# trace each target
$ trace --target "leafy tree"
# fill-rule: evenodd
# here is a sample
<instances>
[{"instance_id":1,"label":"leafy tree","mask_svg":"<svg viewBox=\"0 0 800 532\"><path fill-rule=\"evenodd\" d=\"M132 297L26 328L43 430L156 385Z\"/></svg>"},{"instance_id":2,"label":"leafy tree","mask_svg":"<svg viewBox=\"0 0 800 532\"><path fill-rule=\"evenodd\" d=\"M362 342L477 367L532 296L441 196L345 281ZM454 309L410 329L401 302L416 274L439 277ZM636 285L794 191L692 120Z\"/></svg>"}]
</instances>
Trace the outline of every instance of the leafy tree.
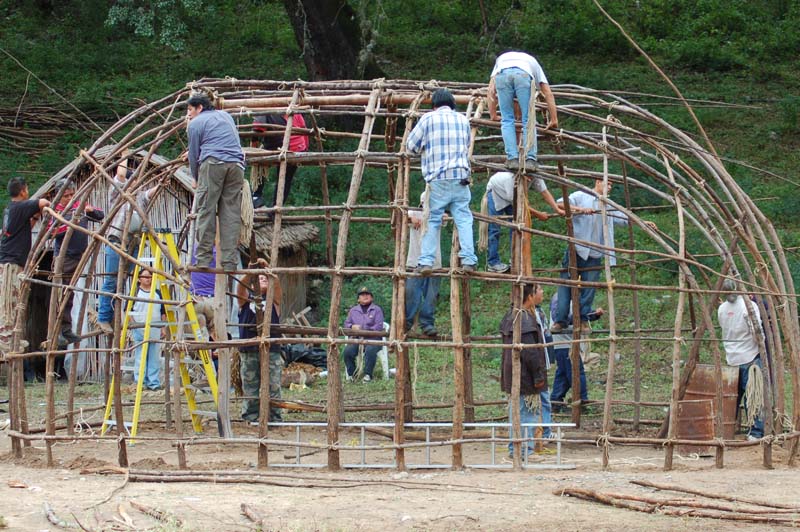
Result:
<instances>
[{"instance_id":1,"label":"leafy tree","mask_svg":"<svg viewBox=\"0 0 800 532\"><path fill-rule=\"evenodd\" d=\"M116 0L110 7L106 21L106 25L113 27L119 27L132 28L135 35L156 40L160 43L177 51L182 51L186 44L185 39L189 29L187 23L200 20L202 16L207 14L212 9L204 5L204 0Z\"/></svg>"}]
</instances>

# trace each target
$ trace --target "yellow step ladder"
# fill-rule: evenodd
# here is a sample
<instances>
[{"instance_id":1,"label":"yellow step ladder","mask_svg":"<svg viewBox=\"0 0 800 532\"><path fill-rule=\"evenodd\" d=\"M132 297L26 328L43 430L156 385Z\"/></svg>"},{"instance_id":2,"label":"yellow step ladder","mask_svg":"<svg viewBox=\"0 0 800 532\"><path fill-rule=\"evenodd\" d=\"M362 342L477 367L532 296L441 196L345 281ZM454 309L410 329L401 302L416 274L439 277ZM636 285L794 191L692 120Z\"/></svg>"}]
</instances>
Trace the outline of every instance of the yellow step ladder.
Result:
<instances>
[{"instance_id":1,"label":"yellow step ladder","mask_svg":"<svg viewBox=\"0 0 800 532\"><path fill-rule=\"evenodd\" d=\"M137 262L148 262L151 258L144 255L148 250L152 258L152 282L149 297L151 301L147 307L144 329L144 340L139 366L139 379L137 383L132 422L125 424L131 436L135 437L137 432L149 343L150 333L154 321L160 320L160 315L153 321L153 308L162 306L156 299L157 292L163 300L176 300L187 301L183 304L194 338L199 341L202 337L196 313L191 297L184 287L176 286L176 297L172 296L167 279L158 272L166 270L167 262L158 241L166 248L170 257L177 263L181 262L173 234L168 229L152 234L143 234L137 258ZM179 369L193 428L196 433L202 432L202 416L216 417L218 391L216 374L209 350L200 350L198 354L206 376L215 405L215 410L206 412L198 409L195 396L196 390L192 383L187 365L194 360L186 353L181 353ZM109 427L117 424L110 419L114 398L114 381L112 377L101 434L105 434ZM120 337L120 348L124 353L134 300L130 299L127 304ZM171 338L177 338L179 326L174 305L164 304ZM130 293L131 298L135 297L138 291L138 280L142 268L137 264L134 269ZM165 379L171 378L165 374Z\"/></svg>"}]
</instances>

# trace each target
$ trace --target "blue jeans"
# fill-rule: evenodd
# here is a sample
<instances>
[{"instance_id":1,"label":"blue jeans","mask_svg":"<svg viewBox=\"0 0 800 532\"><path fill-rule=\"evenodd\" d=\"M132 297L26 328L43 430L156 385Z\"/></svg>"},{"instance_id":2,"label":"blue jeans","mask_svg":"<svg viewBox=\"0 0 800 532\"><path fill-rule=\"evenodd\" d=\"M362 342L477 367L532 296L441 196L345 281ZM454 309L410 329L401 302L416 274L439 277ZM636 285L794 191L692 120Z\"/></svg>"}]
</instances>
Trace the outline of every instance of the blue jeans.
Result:
<instances>
[{"instance_id":1,"label":"blue jeans","mask_svg":"<svg viewBox=\"0 0 800 532\"><path fill-rule=\"evenodd\" d=\"M146 361L144 381L144 386L151 389L160 387L161 385L159 374L161 369L161 344L157 342L149 342L147 345ZM142 345L135 348L134 375L134 381L138 383L140 366L143 348L145 344L140 343L144 341L144 328L132 329L132 335L135 343ZM151 332L151 340L153 336Z\"/></svg>"},{"instance_id":2,"label":"blue jeans","mask_svg":"<svg viewBox=\"0 0 800 532\"><path fill-rule=\"evenodd\" d=\"M120 257L110 246L104 245L105 264L103 281L101 290L105 292L115 293L117 284L117 274L119 270ZM111 323L113 320L113 313L112 298L109 296L101 295L99 298L98 321L105 323Z\"/></svg>"},{"instance_id":3,"label":"blue jeans","mask_svg":"<svg viewBox=\"0 0 800 532\"><path fill-rule=\"evenodd\" d=\"M523 146L527 138L528 118L528 109L531 96L532 77L526 72L518 67L501 70L495 77L495 83L501 115L501 131L507 159L518 159L519 153L515 125L513 102L516 96L521 112L522 136ZM537 152L537 141L535 131L535 121L531 125L534 129L532 144L526 155L526 159L536 160Z\"/></svg>"},{"instance_id":4,"label":"blue jeans","mask_svg":"<svg viewBox=\"0 0 800 532\"><path fill-rule=\"evenodd\" d=\"M576 254L578 274L580 280L587 282L596 282L600 277L600 267L602 263L602 257L589 257L585 260ZM571 286L559 286L558 293L556 313L553 321L567 326L567 320L570 313L570 304L572 300L571 290ZM592 311L592 307L596 289L592 287L585 287L580 289L580 316L581 322L588 322L588 316ZM569 250L566 250L562 262L562 267L564 269L559 276L563 279L570 279L569 269ZM593 268L588 271L587 268Z\"/></svg>"},{"instance_id":5,"label":"blue jeans","mask_svg":"<svg viewBox=\"0 0 800 532\"><path fill-rule=\"evenodd\" d=\"M501 262L498 251L501 228L498 224L488 223L488 249L487 264L491 266L499 264ZM493 194L490 190L487 194L488 215L493 216L508 215L513 216L513 206L509 205L500 210L495 209ZM509 227L509 239L513 234L512 229Z\"/></svg>"},{"instance_id":6,"label":"blue jeans","mask_svg":"<svg viewBox=\"0 0 800 532\"><path fill-rule=\"evenodd\" d=\"M520 424L533 423L552 423L550 396L549 392L540 392L542 404L542 409L541 416L529 409L525 403L524 397L520 397ZM535 427L529 427L521 426L521 434L523 438L530 438L534 437ZM530 440L527 444L527 452L523 447L523 455L534 452L534 442ZM512 424L512 403L509 398L509 424ZM550 434L552 430L548 427L544 429L543 437L547 438ZM513 444L509 443L508 447L509 453L513 452ZM513 437L513 430L509 425L509 430L510 438Z\"/></svg>"},{"instance_id":7,"label":"blue jeans","mask_svg":"<svg viewBox=\"0 0 800 532\"><path fill-rule=\"evenodd\" d=\"M563 401L567 393L571 389L572 383L572 370L571 361L569 356L570 348L562 348L560 349L555 349L555 354L557 363L557 367L552 386L551 398L555 401ZM580 396L581 400L588 400L588 390L583 361L579 359L580 385Z\"/></svg>"},{"instance_id":8,"label":"blue jeans","mask_svg":"<svg viewBox=\"0 0 800 532\"><path fill-rule=\"evenodd\" d=\"M377 358L377 354L381 351L382 347L375 345L366 345L364 348L364 362L363 373L370 376L372 378ZM347 375L354 376L356 371L356 364L359 348L359 344L348 344L343 351Z\"/></svg>"},{"instance_id":9,"label":"blue jeans","mask_svg":"<svg viewBox=\"0 0 800 532\"><path fill-rule=\"evenodd\" d=\"M406 325L410 327L413 323L415 317L419 312L419 324L423 331L434 328L435 309L438 296L441 278L437 277L410 277L406 280L405 289L405 311Z\"/></svg>"},{"instance_id":10,"label":"blue jeans","mask_svg":"<svg viewBox=\"0 0 800 532\"><path fill-rule=\"evenodd\" d=\"M471 195L469 186L461 185L458 179L442 179L430 182L430 216L427 223L427 230L422 238L421 251L418 264L432 266L434 262L436 251L440 245L440 231L443 213L448 210L453 219L458 232L460 246L459 255L462 265L476 265L477 257L474 251L473 216L469 206Z\"/></svg>"},{"instance_id":11,"label":"blue jeans","mask_svg":"<svg viewBox=\"0 0 800 532\"><path fill-rule=\"evenodd\" d=\"M755 359L748 363L744 364L738 366L739 370L739 379L737 403L737 409L744 400L744 407L747 408L745 397L745 392L748 381L748 371L750 367L755 364L764 371L761 359L759 354ZM754 423L750 428L749 434L757 438L762 438L764 434L764 426L763 417L760 415L754 419Z\"/></svg>"}]
</instances>

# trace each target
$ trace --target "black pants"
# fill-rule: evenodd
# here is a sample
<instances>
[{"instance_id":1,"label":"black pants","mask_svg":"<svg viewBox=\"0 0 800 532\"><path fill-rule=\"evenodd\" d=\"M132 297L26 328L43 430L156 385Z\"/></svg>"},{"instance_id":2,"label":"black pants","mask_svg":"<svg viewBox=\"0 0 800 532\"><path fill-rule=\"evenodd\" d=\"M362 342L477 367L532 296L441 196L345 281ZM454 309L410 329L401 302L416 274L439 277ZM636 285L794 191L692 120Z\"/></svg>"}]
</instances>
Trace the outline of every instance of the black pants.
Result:
<instances>
[{"instance_id":1,"label":"black pants","mask_svg":"<svg viewBox=\"0 0 800 532\"><path fill-rule=\"evenodd\" d=\"M283 205L286 205L292 184L293 178L297 169L297 165L287 164L285 177L285 181L283 197ZM274 188L272 200L270 207L275 207L277 200L279 167L276 171L276 177L274 183ZM253 193L254 199L258 197L264 199L263 193L264 185L267 179L266 178L261 181L258 187Z\"/></svg>"}]
</instances>

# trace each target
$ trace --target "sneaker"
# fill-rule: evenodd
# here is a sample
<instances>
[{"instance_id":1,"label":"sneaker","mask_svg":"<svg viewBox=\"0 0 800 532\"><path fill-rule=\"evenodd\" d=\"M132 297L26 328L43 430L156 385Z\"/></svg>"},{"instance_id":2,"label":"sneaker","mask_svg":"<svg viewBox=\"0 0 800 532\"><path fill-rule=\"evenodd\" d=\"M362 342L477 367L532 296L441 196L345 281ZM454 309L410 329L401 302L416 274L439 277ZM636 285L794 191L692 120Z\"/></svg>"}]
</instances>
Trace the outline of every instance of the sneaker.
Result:
<instances>
[{"instance_id":1,"label":"sneaker","mask_svg":"<svg viewBox=\"0 0 800 532\"><path fill-rule=\"evenodd\" d=\"M762 439L759 437L754 436L750 434L748 434L747 437L747 441L753 442L751 441L758 441Z\"/></svg>"},{"instance_id":2,"label":"sneaker","mask_svg":"<svg viewBox=\"0 0 800 532\"><path fill-rule=\"evenodd\" d=\"M462 265L462 270L466 273L472 273L476 271L476 265L474 264L466 264Z\"/></svg>"},{"instance_id":3,"label":"sneaker","mask_svg":"<svg viewBox=\"0 0 800 532\"><path fill-rule=\"evenodd\" d=\"M553 324L552 324L550 328L551 335L552 334L557 334L564 330L564 326L561 322L557 322Z\"/></svg>"},{"instance_id":4,"label":"sneaker","mask_svg":"<svg viewBox=\"0 0 800 532\"><path fill-rule=\"evenodd\" d=\"M424 328L422 332L426 335L429 336L438 336L438 331L435 327L431 326L432 327Z\"/></svg>"},{"instance_id":5,"label":"sneaker","mask_svg":"<svg viewBox=\"0 0 800 532\"><path fill-rule=\"evenodd\" d=\"M253 208L256 209L263 207L265 205L264 201L262 197L258 196L253 198Z\"/></svg>"},{"instance_id":6,"label":"sneaker","mask_svg":"<svg viewBox=\"0 0 800 532\"><path fill-rule=\"evenodd\" d=\"M536 455L553 455L557 453L558 452L554 449L548 448L543 446L540 450L535 452Z\"/></svg>"},{"instance_id":7,"label":"sneaker","mask_svg":"<svg viewBox=\"0 0 800 532\"><path fill-rule=\"evenodd\" d=\"M496 264L491 264L487 266L487 271L495 273L505 273L510 270L510 266L507 264L501 262Z\"/></svg>"},{"instance_id":8,"label":"sneaker","mask_svg":"<svg viewBox=\"0 0 800 532\"><path fill-rule=\"evenodd\" d=\"M433 266L431 265L418 265L416 269L416 272L423 276L429 276L431 275L433 270Z\"/></svg>"},{"instance_id":9,"label":"sneaker","mask_svg":"<svg viewBox=\"0 0 800 532\"><path fill-rule=\"evenodd\" d=\"M545 439L548 440L559 440L559 438L557 434L553 432L552 432L546 436Z\"/></svg>"},{"instance_id":10,"label":"sneaker","mask_svg":"<svg viewBox=\"0 0 800 532\"><path fill-rule=\"evenodd\" d=\"M113 327L111 323L109 322L98 322L97 324L99 329L105 334L113 334Z\"/></svg>"},{"instance_id":11,"label":"sneaker","mask_svg":"<svg viewBox=\"0 0 800 532\"><path fill-rule=\"evenodd\" d=\"M536 172L538 169L538 162L534 159L526 159L525 164L525 170L528 172Z\"/></svg>"},{"instance_id":12,"label":"sneaker","mask_svg":"<svg viewBox=\"0 0 800 532\"><path fill-rule=\"evenodd\" d=\"M370 375L364 375L363 380L363 382L370 382L372 379Z\"/></svg>"},{"instance_id":13,"label":"sneaker","mask_svg":"<svg viewBox=\"0 0 800 532\"><path fill-rule=\"evenodd\" d=\"M515 172L519 170L520 169L519 160L515 158L516 159L507 159L505 165L507 169L513 172Z\"/></svg>"},{"instance_id":14,"label":"sneaker","mask_svg":"<svg viewBox=\"0 0 800 532\"><path fill-rule=\"evenodd\" d=\"M259 426L259 422L257 421L248 421L248 425L250 426L257 427Z\"/></svg>"},{"instance_id":15,"label":"sneaker","mask_svg":"<svg viewBox=\"0 0 800 532\"><path fill-rule=\"evenodd\" d=\"M349 375L346 375L346 382L353 382L353 377Z\"/></svg>"}]
</instances>

